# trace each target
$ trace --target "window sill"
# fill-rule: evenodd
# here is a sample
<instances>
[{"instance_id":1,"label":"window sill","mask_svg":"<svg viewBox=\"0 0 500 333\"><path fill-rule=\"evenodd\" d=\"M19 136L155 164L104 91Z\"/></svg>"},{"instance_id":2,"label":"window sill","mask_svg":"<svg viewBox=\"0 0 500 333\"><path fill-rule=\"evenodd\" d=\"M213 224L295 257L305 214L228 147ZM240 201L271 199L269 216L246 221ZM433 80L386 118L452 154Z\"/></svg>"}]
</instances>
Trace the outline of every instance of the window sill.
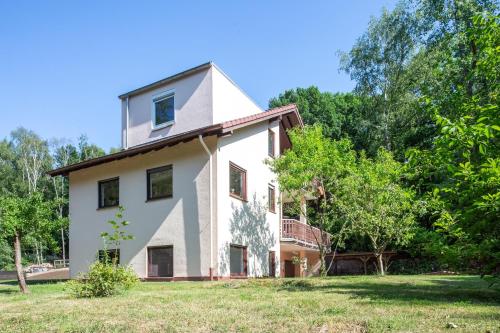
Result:
<instances>
[{"instance_id":1,"label":"window sill","mask_svg":"<svg viewBox=\"0 0 500 333\"><path fill-rule=\"evenodd\" d=\"M96 209L97 211L102 210L106 210L116 208L120 207L119 206L119 204L111 206L99 207Z\"/></svg>"},{"instance_id":2,"label":"window sill","mask_svg":"<svg viewBox=\"0 0 500 333\"><path fill-rule=\"evenodd\" d=\"M239 200L243 202L248 202L248 200L246 198L240 197L236 195L230 193L230 197L234 198L235 199Z\"/></svg>"},{"instance_id":3,"label":"window sill","mask_svg":"<svg viewBox=\"0 0 500 333\"><path fill-rule=\"evenodd\" d=\"M268 212L275 214L276 214L276 210L272 211L274 210L268 210Z\"/></svg>"},{"instance_id":4,"label":"window sill","mask_svg":"<svg viewBox=\"0 0 500 333\"><path fill-rule=\"evenodd\" d=\"M164 196L162 197L150 198L145 201L146 203L151 202L167 199L171 199L173 196Z\"/></svg>"},{"instance_id":5,"label":"window sill","mask_svg":"<svg viewBox=\"0 0 500 333\"><path fill-rule=\"evenodd\" d=\"M231 273L230 276L231 279L244 279L248 278L247 274L243 273L244 274L237 274Z\"/></svg>"},{"instance_id":6,"label":"window sill","mask_svg":"<svg viewBox=\"0 0 500 333\"><path fill-rule=\"evenodd\" d=\"M171 121L155 126L156 125L152 125L152 131L155 131L160 130L173 125L176 122L172 120L173 121Z\"/></svg>"}]
</instances>

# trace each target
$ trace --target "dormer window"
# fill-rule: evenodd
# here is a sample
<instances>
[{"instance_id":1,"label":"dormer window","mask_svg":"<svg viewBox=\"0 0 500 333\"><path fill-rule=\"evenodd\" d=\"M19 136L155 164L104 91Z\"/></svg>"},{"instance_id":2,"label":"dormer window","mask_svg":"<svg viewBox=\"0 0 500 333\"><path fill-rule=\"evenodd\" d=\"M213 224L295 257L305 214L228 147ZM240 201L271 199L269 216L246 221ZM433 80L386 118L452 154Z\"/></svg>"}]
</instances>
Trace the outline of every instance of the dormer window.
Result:
<instances>
[{"instance_id":1,"label":"dormer window","mask_svg":"<svg viewBox=\"0 0 500 333\"><path fill-rule=\"evenodd\" d=\"M174 97L174 90L170 90L154 96L152 102L152 125L153 129L163 128L170 125L174 123L175 118Z\"/></svg>"}]
</instances>

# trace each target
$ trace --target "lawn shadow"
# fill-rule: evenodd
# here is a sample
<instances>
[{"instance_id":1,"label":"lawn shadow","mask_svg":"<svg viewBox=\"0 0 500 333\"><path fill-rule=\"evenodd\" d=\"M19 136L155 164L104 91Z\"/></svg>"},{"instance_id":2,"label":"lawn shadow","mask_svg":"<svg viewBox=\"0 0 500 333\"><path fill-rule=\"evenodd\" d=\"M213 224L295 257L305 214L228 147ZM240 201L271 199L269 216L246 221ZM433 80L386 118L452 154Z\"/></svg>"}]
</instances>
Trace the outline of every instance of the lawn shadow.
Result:
<instances>
[{"instance_id":1,"label":"lawn shadow","mask_svg":"<svg viewBox=\"0 0 500 333\"><path fill-rule=\"evenodd\" d=\"M314 279L308 280L285 280L278 289L291 292L300 291L321 291L326 294L333 293L351 295L352 298L366 299L372 301L412 302L447 303L454 302L475 303L479 303L491 305L500 305L500 289L488 288L488 284L477 277L455 277L451 278L447 277L440 278L430 277L427 279L423 279L393 282L381 280L379 277L374 276L372 281L363 281L357 282L346 279L345 281L337 279L330 281L326 280L322 283L315 283Z\"/></svg>"}]
</instances>

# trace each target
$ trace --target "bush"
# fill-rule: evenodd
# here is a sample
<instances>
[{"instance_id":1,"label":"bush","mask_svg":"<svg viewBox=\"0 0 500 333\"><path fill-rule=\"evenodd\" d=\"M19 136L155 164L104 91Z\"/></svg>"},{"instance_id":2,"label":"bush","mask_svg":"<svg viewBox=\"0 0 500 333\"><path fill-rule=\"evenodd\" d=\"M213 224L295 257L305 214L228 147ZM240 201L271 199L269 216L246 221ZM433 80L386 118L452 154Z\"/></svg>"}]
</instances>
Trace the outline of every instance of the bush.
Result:
<instances>
[{"instance_id":1,"label":"bush","mask_svg":"<svg viewBox=\"0 0 500 333\"><path fill-rule=\"evenodd\" d=\"M124 292L134 286L138 281L138 277L131 267L111 264L111 263L96 262L90 266L87 274L81 276L77 279L68 282L67 286L70 292L75 296L79 298L102 297L110 296Z\"/></svg>"}]
</instances>

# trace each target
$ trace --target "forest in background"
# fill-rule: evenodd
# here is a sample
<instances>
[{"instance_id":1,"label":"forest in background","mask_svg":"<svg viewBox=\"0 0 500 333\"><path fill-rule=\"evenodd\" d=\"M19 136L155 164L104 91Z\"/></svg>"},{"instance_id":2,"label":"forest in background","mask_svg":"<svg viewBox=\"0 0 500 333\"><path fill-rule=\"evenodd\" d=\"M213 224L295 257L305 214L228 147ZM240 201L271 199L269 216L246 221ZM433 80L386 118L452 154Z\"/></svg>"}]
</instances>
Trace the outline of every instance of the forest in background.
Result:
<instances>
[{"instance_id":1,"label":"forest in background","mask_svg":"<svg viewBox=\"0 0 500 333\"><path fill-rule=\"evenodd\" d=\"M418 227L410 244L400 247L393 244L389 248L408 250L413 256L427 258L451 269L484 273L498 272L500 260L500 153L498 143L500 124L497 101L500 45L497 1L469 0L463 1L441 0L402 0L392 11L384 10L380 16L372 19L365 32L348 52L340 52L340 70L349 74L356 84L355 89L348 93L324 92L313 86L288 90L269 101L269 108L296 102L305 124L321 124L325 136L333 140L350 139L354 150L374 159L381 146L390 152L403 167L402 182L416 193L415 207ZM31 221L22 231L22 250L25 263L37 263L66 256L68 221L68 184L64 177L49 178L46 172L52 169L103 155L105 151L81 136L76 144L63 139L46 140L28 129L18 128L0 143L0 208L4 212L0 221L0 268L12 269L14 233L7 223L6 211L17 211ZM353 236L346 240L344 249L365 251L370 245L364 237Z\"/></svg>"}]
</instances>

